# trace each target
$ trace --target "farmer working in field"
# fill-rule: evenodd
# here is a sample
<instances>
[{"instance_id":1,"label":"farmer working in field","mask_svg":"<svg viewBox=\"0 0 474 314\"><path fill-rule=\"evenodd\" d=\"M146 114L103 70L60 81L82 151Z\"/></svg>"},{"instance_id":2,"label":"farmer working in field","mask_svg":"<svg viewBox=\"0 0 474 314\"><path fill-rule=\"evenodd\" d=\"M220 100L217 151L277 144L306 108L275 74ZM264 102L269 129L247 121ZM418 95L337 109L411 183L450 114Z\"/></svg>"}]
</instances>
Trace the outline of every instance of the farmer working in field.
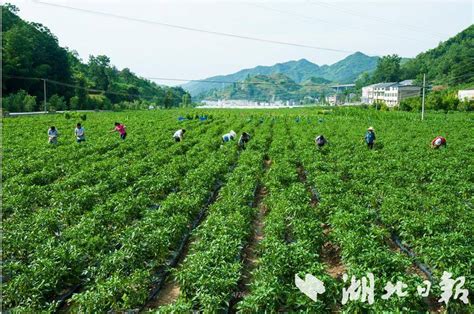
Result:
<instances>
[{"instance_id":1,"label":"farmer working in field","mask_svg":"<svg viewBox=\"0 0 474 314\"><path fill-rule=\"evenodd\" d=\"M53 144L57 144L58 131L57 130L55 127L56 126L51 126L48 130L48 143Z\"/></svg>"},{"instance_id":2,"label":"farmer working in field","mask_svg":"<svg viewBox=\"0 0 474 314\"><path fill-rule=\"evenodd\" d=\"M84 127L82 127L81 123L77 123L77 125L75 129L75 134L77 143L79 143L85 141L85 132Z\"/></svg>"},{"instance_id":3,"label":"farmer working in field","mask_svg":"<svg viewBox=\"0 0 474 314\"><path fill-rule=\"evenodd\" d=\"M432 140L431 145L432 148L437 149L441 147L446 147L446 145L447 143L445 138L441 136L438 136Z\"/></svg>"},{"instance_id":4,"label":"farmer working in field","mask_svg":"<svg viewBox=\"0 0 474 314\"><path fill-rule=\"evenodd\" d=\"M326 138L322 135L318 135L315 139L315 143L318 148L322 148L326 143L327 145L327 141Z\"/></svg>"},{"instance_id":5,"label":"farmer working in field","mask_svg":"<svg viewBox=\"0 0 474 314\"><path fill-rule=\"evenodd\" d=\"M367 144L369 149L373 149L374 143L376 139L375 132L373 127L369 127L365 135L365 140Z\"/></svg>"},{"instance_id":6,"label":"farmer working in field","mask_svg":"<svg viewBox=\"0 0 474 314\"><path fill-rule=\"evenodd\" d=\"M229 133L225 134L222 137L222 141L225 142L223 143L228 142L235 139L236 135L236 134L232 129Z\"/></svg>"},{"instance_id":7,"label":"farmer working in field","mask_svg":"<svg viewBox=\"0 0 474 314\"><path fill-rule=\"evenodd\" d=\"M178 130L174 133L173 137L177 143L178 142L179 142L183 140L184 136L184 133L187 131L184 129L180 129Z\"/></svg>"},{"instance_id":8,"label":"farmer working in field","mask_svg":"<svg viewBox=\"0 0 474 314\"><path fill-rule=\"evenodd\" d=\"M245 144L249 142L250 138L250 134L243 132L239 139L238 145L240 149L245 149Z\"/></svg>"},{"instance_id":9,"label":"farmer working in field","mask_svg":"<svg viewBox=\"0 0 474 314\"><path fill-rule=\"evenodd\" d=\"M115 132L115 131L119 132L120 136L120 137L124 141L127 135L126 130L126 126L118 122L115 122L115 126L113 130L111 130L111 132Z\"/></svg>"}]
</instances>

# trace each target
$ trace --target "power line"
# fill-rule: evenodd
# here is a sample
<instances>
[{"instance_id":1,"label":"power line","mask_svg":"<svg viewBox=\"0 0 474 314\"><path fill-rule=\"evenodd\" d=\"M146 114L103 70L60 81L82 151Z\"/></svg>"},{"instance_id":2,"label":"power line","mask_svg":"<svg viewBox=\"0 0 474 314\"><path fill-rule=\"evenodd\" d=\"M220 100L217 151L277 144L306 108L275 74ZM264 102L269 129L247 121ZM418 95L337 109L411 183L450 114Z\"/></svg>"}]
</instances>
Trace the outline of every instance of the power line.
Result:
<instances>
[{"instance_id":1,"label":"power line","mask_svg":"<svg viewBox=\"0 0 474 314\"><path fill-rule=\"evenodd\" d=\"M295 82L280 82L276 81L270 82L257 82L221 80L197 79L181 78L159 77L142 77L142 79L167 81L184 82L194 82L216 84L227 84L256 85L272 86L287 85L303 87L326 87L331 88L331 85L337 84L334 82L329 82L326 84L307 84ZM35 80L45 80L50 83L68 87L81 89L92 92L99 93L107 93L121 96L144 97L153 97L151 96L142 96L135 94L116 92L85 87L68 83L66 83L50 79L37 77L31 77L8 75L4 75L4 77L16 79ZM453 77L447 77L448 81L458 78L467 77L474 77L470 72L462 75ZM436 78L429 81L435 82Z\"/></svg>"},{"instance_id":2,"label":"power line","mask_svg":"<svg viewBox=\"0 0 474 314\"><path fill-rule=\"evenodd\" d=\"M187 82L198 82L220 84L230 84L253 85L263 85L270 86L289 85L299 87L330 87L328 84L334 84L334 81L327 84L304 84L295 82L277 82L279 81L271 82L257 82L235 81L230 81L208 80L204 79L202 80L198 80L179 78L155 77L143 77L143 79L154 80L170 81ZM47 82L68 87L81 89L92 92L113 94L122 96L143 97L153 97L151 96L142 96L134 94L123 93L97 89L89 88L68 83L61 82L54 80L36 77L29 77L9 75L4 75L4 77L16 79L35 80L46 80Z\"/></svg>"},{"instance_id":3,"label":"power line","mask_svg":"<svg viewBox=\"0 0 474 314\"><path fill-rule=\"evenodd\" d=\"M313 5L328 7L339 11L348 14L356 16L365 18L366 19L370 19L399 27L401 26L409 29L414 30L428 34L437 38L439 36L451 36L447 34L437 33L432 33L430 29L418 26L408 24L400 23L400 21L396 21L383 18L375 16L365 14L357 11L339 7L339 6L325 2L321 1L309 0L309 3Z\"/></svg>"},{"instance_id":4,"label":"power line","mask_svg":"<svg viewBox=\"0 0 474 314\"><path fill-rule=\"evenodd\" d=\"M132 21L142 23L189 31L203 33L225 37L235 38L260 42L289 46L312 49L343 53L354 53L355 51L344 50L340 49L323 47L304 44L294 43L254 37L230 33L211 31L198 28L166 23L162 22L130 17L111 13L104 12L69 6L34 0L34 2L44 5L86 13L104 16Z\"/></svg>"},{"instance_id":5,"label":"power line","mask_svg":"<svg viewBox=\"0 0 474 314\"><path fill-rule=\"evenodd\" d=\"M114 95L131 97L144 98L149 98L153 100L154 96L144 96L135 94L131 94L118 92L109 91L97 89L89 88L77 85L61 82L54 80L44 78L34 77L15 76L13 75L4 75L4 77L15 79L30 80L44 81L57 85L63 86L80 89L90 92L99 93L111 94Z\"/></svg>"},{"instance_id":6,"label":"power line","mask_svg":"<svg viewBox=\"0 0 474 314\"><path fill-rule=\"evenodd\" d=\"M301 14L291 11L283 10L254 3L247 3L250 5L263 9L278 12L282 14L286 14L304 19L309 21L313 21L320 22L338 27L338 28L351 29L351 30L355 28L366 31L370 31L372 35L373 34L381 37L390 38L397 37L401 39L415 41L419 42L420 41L429 42L425 40L395 35L388 35L375 32L367 27L353 26L347 26L344 24L339 24L331 21L318 18Z\"/></svg>"}]
</instances>

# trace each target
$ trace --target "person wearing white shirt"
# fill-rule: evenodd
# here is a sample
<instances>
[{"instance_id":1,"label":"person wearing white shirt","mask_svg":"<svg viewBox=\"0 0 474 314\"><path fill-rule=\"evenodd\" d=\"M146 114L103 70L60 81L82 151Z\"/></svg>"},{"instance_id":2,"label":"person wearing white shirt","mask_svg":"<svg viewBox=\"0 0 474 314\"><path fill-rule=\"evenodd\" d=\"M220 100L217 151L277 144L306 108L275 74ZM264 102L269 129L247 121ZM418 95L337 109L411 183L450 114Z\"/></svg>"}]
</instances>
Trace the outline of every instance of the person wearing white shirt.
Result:
<instances>
[{"instance_id":1,"label":"person wearing white shirt","mask_svg":"<svg viewBox=\"0 0 474 314\"><path fill-rule=\"evenodd\" d=\"M57 144L58 131L57 130L55 127L56 126L51 126L48 130L48 143L53 144Z\"/></svg>"},{"instance_id":2,"label":"person wearing white shirt","mask_svg":"<svg viewBox=\"0 0 474 314\"><path fill-rule=\"evenodd\" d=\"M178 130L174 133L173 137L177 143L178 142L179 142L183 140L184 136L184 135L186 131L185 129L180 129Z\"/></svg>"},{"instance_id":3,"label":"person wearing white shirt","mask_svg":"<svg viewBox=\"0 0 474 314\"><path fill-rule=\"evenodd\" d=\"M77 143L79 143L85 141L85 131L84 127L81 126L81 123L77 123L77 125L75 129L75 134Z\"/></svg>"},{"instance_id":4,"label":"person wearing white shirt","mask_svg":"<svg viewBox=\"0 0 474 314\"><path fill-rule=\"evenodd\" d=\"M236 134L232 129L229 133L225 134L222 137L222 141L225 142L223 143L228 142L235 139L236 138Z\"/></svg>"}]
</instances>

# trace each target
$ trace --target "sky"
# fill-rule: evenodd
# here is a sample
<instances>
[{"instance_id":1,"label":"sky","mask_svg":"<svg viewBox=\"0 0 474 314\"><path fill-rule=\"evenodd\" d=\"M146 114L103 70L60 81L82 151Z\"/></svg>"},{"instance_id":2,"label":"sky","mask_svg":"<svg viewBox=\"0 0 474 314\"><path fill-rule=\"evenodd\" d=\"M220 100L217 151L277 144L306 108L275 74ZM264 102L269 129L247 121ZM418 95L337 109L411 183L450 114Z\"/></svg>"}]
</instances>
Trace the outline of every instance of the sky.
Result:
<instances>
[{"instance_id":1,"label":"sky","mask_svg":"<svg viewBox=\"0 0 474 314\"><path fill-rule=\"evenodd\" d=\"M136 0L132 1L102 0L65 1L55 0L9 0L20 9L19 14L23 19L44 24L57 36L60 45L77 51L84 62L91 55L106 54L117 68L129 68L137 75L148 78L202 79L216 75L227 74L259 65L269 65L304 58L319 65L335 63L354 52L359 51L372 56L377 55L397 54L404 57L414 57L419 53L436 46L474 23L474 0L374 0L370 1L350 0L237 1L221 0ZM183 27L301 45L310 47L278 44L193 31L173 26ZM175 85L183 82L157 79L160 84ZM113 14L114 18L100 13ZM166 26L159 23L170 24L174 27Z\"/></svg>"}]
</instances>

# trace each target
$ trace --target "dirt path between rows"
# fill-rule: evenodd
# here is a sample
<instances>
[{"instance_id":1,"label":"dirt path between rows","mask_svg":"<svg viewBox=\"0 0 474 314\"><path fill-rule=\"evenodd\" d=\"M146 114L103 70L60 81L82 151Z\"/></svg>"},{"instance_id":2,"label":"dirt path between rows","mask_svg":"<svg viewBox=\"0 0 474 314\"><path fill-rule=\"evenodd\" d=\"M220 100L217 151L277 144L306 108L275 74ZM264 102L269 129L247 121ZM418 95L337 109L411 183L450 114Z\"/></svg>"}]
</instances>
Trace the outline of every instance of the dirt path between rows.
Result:
<instances>
[{"instance_id":1,"label":"dirt path between rows","mask_svg":"<svg viewBox=\"0 0 474 314\"><path fill-rule=\"evenodd\" d=\"M326 265L326 272L332 277L336 279L342 279L343 274L346 272L346 269L342 262L340 253L340 249L338 245L334 244L332 241L328 240L323 245L321 252L321 258L322 262ZM328 239L330 234L332 230L329 224L322 224L324 237Z\"/></svg>"},{"instance_id":2,"label":"dirt path between rows","mask_svg":"<svg viewBox=\"0 0 474 314\"><path fill-rule=\"evenodd\" d=\"M260 185L257 190L255 198L254 205L258 210L255 218L252 224L252 232L251 237L248 243L244 248L242 253L243 267L241 279L238 285L238 292L235 292L229 306L229 312L234 313L236 312L235 305L247 295L249 294L249 288L252 278L252 272L256 269L258 258L258 246L264 237L263 231L264 227L264 218L268 209L266 205L263 201L268 195L268 191L266 187L262 185ZM264 162L264 174L268 171L272 162L266 155Z\"/></svg>"},{"instance_id":3,"label":"dirt path between rows","mask_svg":"<svg viewBox=\"0 0 474 314\"><path fill-rule=\"evenodd\" d=\"M330 240L331 226L327 223L322 223L321 226L323 229L323 234L325 241L322 247L320 256L321 260L326 266L326 272L332 277L337 279L341 279L346 269L341 260L340 252L340 248ZM311 196L311 200L310 204L313 208L317 206L319 201L317 196L315 192L311 187L307 181L306 173L301 163L297 168L298 176L301 183L305 184L306 187Z\"/></svg>"},{"instance_id":4,"label":"dirt path between rows","mask_svg":"<svg viewBox=\"0 0 474 314\"><path fill-rule=\"evenodd\" d=\"M172 276L170 276L158 294L155 299L148 303L143 312L147 312L148 310L155 309L162 306L171 304L175 302L178 298L180 294L180 287Z\"/></svg>"}]
</instances>

